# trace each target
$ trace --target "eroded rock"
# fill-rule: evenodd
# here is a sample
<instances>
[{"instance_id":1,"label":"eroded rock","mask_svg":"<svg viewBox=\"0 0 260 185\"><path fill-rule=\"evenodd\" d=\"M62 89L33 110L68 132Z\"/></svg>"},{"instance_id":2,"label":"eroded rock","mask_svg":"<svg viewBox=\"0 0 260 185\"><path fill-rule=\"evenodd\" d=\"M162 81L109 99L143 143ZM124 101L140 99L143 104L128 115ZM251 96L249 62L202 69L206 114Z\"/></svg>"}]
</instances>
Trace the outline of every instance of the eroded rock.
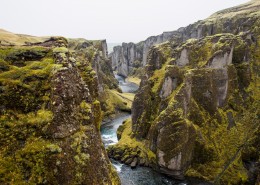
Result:
<instances>
[{"instance_id":1,"label":"eroded rock","mask_svg":"<svg viewBox=\"0 0 260 185\"><path fill-rule=\"evenodd\" d=\"M32 44L25 46L1 46L0 50L1 56L1 60L8 62L9 68L0 74L0 85L1 83L0 101L2 106L0 114L0 138L1 150L0 160L1 164L0 177L1 184L97 184L120 184L119 179L106 154L99 132L101 110L100 105L93 93L97 91L97 87L88 86L88 80L94 81L98 80L89 76L82 76L81 72L76 65L77 61L68 49L66 38L57 38L52 38L41 43ZM8 61L19 60L25 63L18 67L13 67L11 62L6 61L5 53L9 53L13 58L9 57ZM85 59L83 62L88 63Z\"/></svg>"},{"instance_id":2,"label":"eroded rock","mask_svg":"<svg viewBox=\"0 0 260 185\"><path fill-rule=\"evenodd\" d=\"M216 34L215 25L210 25L198 27L199 32L190 33L192 38L199 34L200 39L191 39L184 42L178 42L174 40L154 46L149 50L144 76L133 103L132 118L132 129L127 135L122 134L118 144L112 147L114 151L123 146L132 152L136 142L146 151L151 150L156 156L155 160L151 160L149 165L158 170L175 178L182 179L186 176L201 178L207 181L222 184L238 184L242 182L238 174L242 174L248 182L255 183L257 179L248 164L258 164L260 154L256 151L258 139L259 125L255 123L259 112L259 100L257 84L259 80L258 74L259 62L259 49L258 42L260 42L259 21L257 16L247 17L249 23L253 23L248 27L240 27L249 31L237 35L228 33ZM233 33L238 33L236 29L229 24L245 21L242 17L236 16L230 21L225 21L226 17L218 21L224 20L226 27L216 32L224 32L228 30ZM253 11L257 12L258 5L249 3L249 12ZM179 30L183 32L191 29L193 25L189 27ZM240 12L243 5L236 9ZM212 35L204 37L204 33ZM146 156L138 156L140 160ZM250 144L246 142L252 139ZM124 146L122 141L126 141ZM236 11L232 9L228 11Z\"/></svg>"}]
</instances>

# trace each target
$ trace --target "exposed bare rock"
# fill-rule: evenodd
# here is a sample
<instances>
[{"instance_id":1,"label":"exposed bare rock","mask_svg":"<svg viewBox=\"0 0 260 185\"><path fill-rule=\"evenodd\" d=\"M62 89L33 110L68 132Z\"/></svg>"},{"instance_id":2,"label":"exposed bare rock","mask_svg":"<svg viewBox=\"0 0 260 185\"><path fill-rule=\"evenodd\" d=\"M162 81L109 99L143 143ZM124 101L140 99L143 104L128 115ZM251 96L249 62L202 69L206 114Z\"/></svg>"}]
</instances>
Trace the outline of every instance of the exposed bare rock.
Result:
<instances>
[{"instance_id":1,"label":"exposed bare rock","mask_svg":"<svg viewBox=\"0 0 260 185\"><path fill-rule=\"evenodd\" d=\"M247 32L256 21L255 16L256 18L259 14L260 5L259 1L251 1L239 6L220 11L212 15L204 20L198 21L185 27L179 29L175 31L165 32L157 36L152 36L143 41L136 44L130 43L123 43L123 45L114 47L114 51L110 55L114 69L122 76L128 76L132 71L134 67L133 65L133 61L140 61L142 66L146 66L148 58L148 53L152 46L168 41L173 41L173 44L183 42L189 39L197 39L202 38L206 36L214 35L220 33L230 33L237 34L240 32ZM184 50L180 58L177 62L180 65L187 65L188 59L184 56L187 56L186 50Z\"/></svg>"}]
</instances>

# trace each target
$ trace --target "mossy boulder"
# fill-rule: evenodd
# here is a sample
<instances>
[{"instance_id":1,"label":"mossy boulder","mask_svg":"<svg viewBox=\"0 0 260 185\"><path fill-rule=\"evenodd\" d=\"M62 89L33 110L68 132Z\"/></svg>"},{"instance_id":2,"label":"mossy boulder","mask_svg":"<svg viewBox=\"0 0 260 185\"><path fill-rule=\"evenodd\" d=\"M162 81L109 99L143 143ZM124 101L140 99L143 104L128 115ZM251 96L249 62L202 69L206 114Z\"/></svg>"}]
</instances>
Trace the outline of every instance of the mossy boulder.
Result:
<instances>
[{"instance_id":1,"label":"mossy boulder","mask_svg":"<svg viewBox=\"0 0 260 185\"><path fill-rule=\"evenodd\" d=\"M107 149L108 156L115 159L120 161L125 164L130 165L134 161L133 167L138 166L136 165L147 166L151 166L155 164L155 155L144 142L140 142L133 138L131 134L132 134L132 130L131 126L132 126L131 120L127 119L124 123L119 130L120 134L121 134L121 138L117 144L109 146Z\"/></svg>"}]
</instances>

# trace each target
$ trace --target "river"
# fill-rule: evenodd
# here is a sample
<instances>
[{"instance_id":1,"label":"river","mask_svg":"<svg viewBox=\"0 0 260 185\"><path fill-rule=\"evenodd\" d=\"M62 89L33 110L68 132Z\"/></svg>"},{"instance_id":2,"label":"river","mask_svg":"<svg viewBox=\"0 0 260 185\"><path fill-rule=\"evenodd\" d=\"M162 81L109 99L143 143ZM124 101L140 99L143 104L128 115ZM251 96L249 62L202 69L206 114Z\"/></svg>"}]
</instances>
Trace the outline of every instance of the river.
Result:
<instances>
[{"instance_id":1,"label":"river","mask_svg":"<svg viewBox=\"0 0 260 185\"><path fill-rule=\"evenodd\" d=\"M168 177L162 174L156 172L150 168L146 167L138 167L134 169L132 169L128 166L121 163L112 159L111 160L112 164L114 165L119 175L122 185L178 185L186 185L189 183L185 182L179 182L175 181ZM105 146L106 147L110 145L116 144L118 142L116 133L117 129L122 123L125 119L129 118L131 115L127 113L122 113L113 120L101 126L101 134L103 142ZM133 93L139 88L136 84L125 82L124 78L117 75L115 75L116 79L119 81L119 85L123 92L132 93Z\"/></svg>"}]
</instances>

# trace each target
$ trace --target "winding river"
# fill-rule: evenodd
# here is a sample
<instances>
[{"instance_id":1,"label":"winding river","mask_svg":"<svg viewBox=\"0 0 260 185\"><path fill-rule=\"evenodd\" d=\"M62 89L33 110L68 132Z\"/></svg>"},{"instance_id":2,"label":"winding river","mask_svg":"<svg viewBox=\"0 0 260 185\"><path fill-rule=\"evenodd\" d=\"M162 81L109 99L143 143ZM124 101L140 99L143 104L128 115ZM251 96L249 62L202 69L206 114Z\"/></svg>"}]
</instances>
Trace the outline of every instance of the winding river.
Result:
<instances>
[{"instance_id":1,"label":"winding river","mask_svg":"<svg viewBox=\"0 0 260 185\"><path fill-rule=\"evenodd\" d=\"M188 184L184 182L177 182L172 180L168 177L154 171L150 168L146 167L138 167L134 169L132 169L128 166L121 163L112 159L111 160L112 164L114 165L118 173L121 180L122 185L159 185L163 184L170 185L174 184L175 185L184 185ZM109 122L102 125L101 130L101 134L103 142L105 146L106 147L110 145L116 144L118 142L116 132L118 128L122 123L123 121L131 116L129 113L122 113L113 120ZM119 81L119 85L122 90L122 92L133 93L137 91L138 87L135 83L125 82L125 80L122 76L115 75L116 79Z\"/></svg>"}]
</instances>

